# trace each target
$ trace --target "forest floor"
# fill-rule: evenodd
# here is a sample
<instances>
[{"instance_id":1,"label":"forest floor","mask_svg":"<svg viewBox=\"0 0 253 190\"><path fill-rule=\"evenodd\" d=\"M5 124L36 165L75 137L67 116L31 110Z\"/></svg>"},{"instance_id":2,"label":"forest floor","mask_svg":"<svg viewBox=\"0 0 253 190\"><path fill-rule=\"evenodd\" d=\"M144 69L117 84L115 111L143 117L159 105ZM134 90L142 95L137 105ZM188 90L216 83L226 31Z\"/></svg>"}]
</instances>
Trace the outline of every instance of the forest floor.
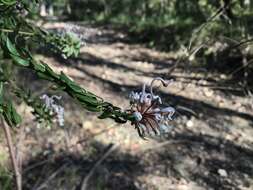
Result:
<instances>
[{"instance_id":1,"label":"forest floor","mask_svg":"<svg viewBox=\"0 0 253 190\"><path fill-rule=\"evenodd\" d=\"M65 108L66 125L63 129L55 126L50 129L38 128L29 115L24 123L24 133L21 148L23 155L23 177L24 189L51 189L64 190L79 189L87 182L87 189L138 190L230 190L234 189L247 190L253 190L253 97L242 95L236 83L227 83L229 77L224 73L211 72L207 69L196 65L190 65L186 68L177 63L177 54L160 52L132 42L125 33L104 27L95 27L84 25L79 31L85 38L86 45L81 48L81 52L78 58L66 59L53 56L37 56L58 71L63 71L85 88L117 106L125 109L129 107L128 95L132 91L139 91L144 83L149 84L154 77L161 77L174 80L169 87L156 89L156 93L161 95L165 104L175 107L177 111L175 119L171 123L173 130L168 134L161 137L151 137L146 141L140 138L132 125L128 124L119 125L110 120L98 120L95 115L84 110L63 93L62 102ZM70 26L66 23L43 24L44 28L63 29ZM40 94L47 84L41 85L29 75L26 80L34 80L34 89ZM112 143L115 148L111 154L103 160L101 160ZM21 104L19 110L28 116L30 111ZM96 169L91 177L87 177L94 167ZM99 160L103 161L96 167Z\"/></svg>"}]
</instances>

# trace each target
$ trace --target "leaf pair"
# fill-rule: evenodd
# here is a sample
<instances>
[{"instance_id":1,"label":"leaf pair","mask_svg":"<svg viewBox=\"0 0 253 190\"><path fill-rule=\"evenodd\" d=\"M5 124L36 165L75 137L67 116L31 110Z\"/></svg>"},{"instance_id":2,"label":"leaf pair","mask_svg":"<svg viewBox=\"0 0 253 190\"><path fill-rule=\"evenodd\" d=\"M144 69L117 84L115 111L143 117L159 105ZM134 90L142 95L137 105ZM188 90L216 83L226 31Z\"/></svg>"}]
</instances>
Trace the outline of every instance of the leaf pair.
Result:
<instances>
[{"instance_id":1,"label":"leaf pair","mask_svg":"<svg viewBox=\"0 0 253 190\"><path fill-rule=\"evenodd\" d=\"M17 112L14 106L13 105L10 101L6 104L4 104L3 95L3 82L0 82L0 114L2 114L3 115L5 120L8 124L10 126L16 126L21 123L22 120L20 115Z\"/></svg>"},{"instance_id":2,"label":"leaf pair","mask_svg":"<svg viewBox=\"0 0 253 190\"><path fill-rule=\"evenodd\" d=\"M8 124L10 126L16 126L21 123L22 119L20 115L16 112L16 110L11 102L6 103L8 104L2 106L3 110L3 115L5 119L5 120Z\"/></svg>"}]
</instances>

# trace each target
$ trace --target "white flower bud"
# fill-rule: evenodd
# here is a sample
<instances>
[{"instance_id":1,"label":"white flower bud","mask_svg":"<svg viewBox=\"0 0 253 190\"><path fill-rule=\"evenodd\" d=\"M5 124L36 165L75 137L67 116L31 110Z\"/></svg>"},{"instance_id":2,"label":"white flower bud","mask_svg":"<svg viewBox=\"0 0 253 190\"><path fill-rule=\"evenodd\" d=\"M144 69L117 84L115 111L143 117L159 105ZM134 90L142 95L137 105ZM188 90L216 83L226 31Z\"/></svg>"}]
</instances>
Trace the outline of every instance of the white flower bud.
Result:
<instances>
[{"instance_id":1,"label":"white flower bud","mask_svg":"<svg viewBox=\"0 0 253 190\"><path fill-rule=\"evenodd\" d=\"M134 112L133 115L135 117L136 121L141 121L142 120L142 116L140 112Z\"/></svg>"}]
</instances>

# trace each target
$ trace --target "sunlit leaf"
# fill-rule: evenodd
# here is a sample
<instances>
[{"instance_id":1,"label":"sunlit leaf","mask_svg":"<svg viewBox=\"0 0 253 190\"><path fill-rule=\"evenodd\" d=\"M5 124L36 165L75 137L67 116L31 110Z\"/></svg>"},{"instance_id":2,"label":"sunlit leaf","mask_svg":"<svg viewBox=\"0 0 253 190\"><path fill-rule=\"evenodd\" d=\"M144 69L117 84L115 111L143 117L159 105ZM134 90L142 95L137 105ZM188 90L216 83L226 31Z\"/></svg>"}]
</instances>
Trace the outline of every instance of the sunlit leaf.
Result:
<instances>
[{"instance_id":1,"label":"sunlit leaf","mask_svg":"<svg viewBox=\"0 0 253 190\"><path fill-rule=\"evenodd\" d=\"M30 61L22 58L18 56L14 55L11 54L12 59L16 62L14 63L16 63L21 66L29 66L30 65Z\"/></svg>"}]
</instances>

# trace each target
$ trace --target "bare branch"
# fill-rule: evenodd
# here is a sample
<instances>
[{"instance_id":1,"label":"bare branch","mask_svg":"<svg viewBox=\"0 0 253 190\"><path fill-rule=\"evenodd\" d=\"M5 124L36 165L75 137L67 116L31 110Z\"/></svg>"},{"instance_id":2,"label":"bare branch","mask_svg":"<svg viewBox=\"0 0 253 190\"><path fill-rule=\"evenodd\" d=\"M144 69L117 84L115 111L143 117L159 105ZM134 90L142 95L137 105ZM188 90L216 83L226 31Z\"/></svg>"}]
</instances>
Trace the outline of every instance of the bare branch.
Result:
<instances>
[{"instance_id":1,"label":"bare branch","mask_svg":"<svg viewBox=\"0 0 253 190\"><path fill-rule=\"evenodd\" d=\"M1 122L4 132L4 133L7 143L9 151L9 153L12 165L14 172L16 185L16 189L18 190L22 190L22 185L21 176L20 174L18 165L14 150L13 142L11 136L9 128L10 127L6 125L4 120L1 117Z\"/></svg>"},{"instance_id":2,"label":"bare branch","mask_svg":"<svg viewBox=\"0 0 253 190\"><path fill-rule=\"evenodd\" d=\"M107 149L107 150L103 156L99 159L90 171L83 180L82 183L81 190L87 190L87 188L88 182L91 177L102 162L115 150L117 146L113 145L110 144Z\"/></svg>"}]
</instances>

